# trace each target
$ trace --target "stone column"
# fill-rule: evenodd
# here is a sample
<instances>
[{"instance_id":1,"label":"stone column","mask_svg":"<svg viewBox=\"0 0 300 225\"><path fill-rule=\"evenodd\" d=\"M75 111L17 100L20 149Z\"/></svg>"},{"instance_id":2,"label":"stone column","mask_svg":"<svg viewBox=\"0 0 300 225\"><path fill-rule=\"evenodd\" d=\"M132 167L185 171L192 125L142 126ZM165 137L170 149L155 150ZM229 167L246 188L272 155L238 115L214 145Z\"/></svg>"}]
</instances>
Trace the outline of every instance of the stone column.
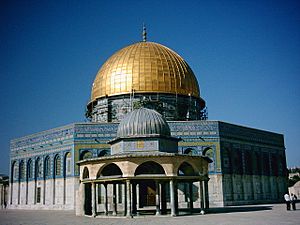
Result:
<instances>
[{"instance_id":1,"label":"stone column","mask_svg":"<svg viewBox=\"0 0 300 225\"><path fill-rule=\"evenodd\" d=\"M108 191L107 190L108 184L104 183L104 214L107 215L108 215Z\"/></svg>"},{"instance_id":2,"label":"stone column","mask_svg":"<svg viewBox=\"0 0 300 225\"><path fill-rule=\"evenodd\" d=\"M12 203L13 195L13 177L11 177L10 190L9 194L10 200L10 205L12 205L13 201ZM36 194L34 192L34 204L36 204L36 202L35 198ZM35 189L36 191L36 186Z\"/></svg>"},{"instance_id":3,"label":"stone column","mask_svg":"<svg viewBox=\"0 0 300 225\"><path fill-rule=\"evenodd\" d=\"M131 200L132 210L132 214L135 215L137 211L137 200L136 189L136 185L137 185L135 182L130 185L132 186L131 193Z\"/></svg>"},{"instance_id":4,"label":"stone column","mask_svg":"<svg viewBox=\"0 0 300 225\"><path fill-rule=\"evenodd\" d=\"M177 189L175 187L174 181L172 178L170 181L170 198L171 212L171 216L176 216L177 214L176 205L177 197L176 199L177 194L176 196L175 191L177 192Z\"/></svg>"},{"instance_id":5,"label":"stone column","mask_svg":"<svg viewBox=\"0 0 300 225\"><path fill-rule=\"evenodd\" d=\"M131 217L132 216L131 213L131 187L130 180L126 180L126 215L127 217Z\"/></svg>"},{"instance_id":6,"label":"stone column","mask_svg":"<svg viewBox=\"0 0 300 225\"><path fill-rule=\"evenodd\" d=\"M29 183L28 178L26 178L26 191L25 195L26 194L25 199L25 203L27 206L28 202L28 181Z\"/></svg>"},{"instance_id":7,"label":"stone column","mask_svg":"<svg viewBox=\"0 0 300 225\"><path fill-rule=\"evenodd\" d=\"M112 212L113 216L117 215L117 206L116 191L116 185L117 184L113 183L113 214Z\"/></svg>"},{"instance_id":8,"label":"stone column","mask_svg":"<svg viewBox=\"0 0 300 225\"><path fill-rule=\"evenodd\" d=\"M34 191L34 204L38 203L37 202L37 181L35 177Z\"/></svg>"},{"instance_id":9,"label":"stone column","mask_svg":"<svg viewBox=\"0 0 300 225\"><path fill-rule=\"evenodd\" d=\"M139 209L139 198L140 200L139 195L139 183L137 183L136 186L136 200L137 198L136 204L136 208Z\"/></svg>"},{"instance_id":10,"label":"stone column","mask_svg":"<svg viewBox=\"0 0 300 225\"><path fill-rule=\"evenodd\" d=\"M0 202L1 210L4 206L4 199L3 201L4 197L4 193L3 188L4 190L4 185L2 184L0 184Z\"/></svg>"},{"instance_id":11,"label":"stone column","mask_svg":"<svg viewBox=\"0 0 300 225\"><path fill-rule=\"evenodd\" d=\"M122 195L122 199L124 214L125 217L126 215L126 183L122 184L122 191L123 189Z\"/></svg>"},{"instance_id":12,"label":"stone column","mask_svg":"<svg viewBox=\"0 0 300 225\"><path fill-rule=\"evenodd\" d=\"M161 214L160 207L160 193L159 188L160 186L158 181L155 181L156 189L156 215L160 215Z\"/></svg>"},{"instance_id":13,"label":"stone column","mask_svg":"<svg viewBox=\"0 0 300 225\"><path fill-rule=\"evenodd\" d=\"M43 182L43 203L45 206L45 201L46 195L45 197L46 193L46 181L44 177Z\"/></svg>"},{"instance_id":14,"label":"stone column","mask_svg":"<svg viewBox=\"0 0 300 225\"><path fill-rule=\"evenodd\" d=\"M208 190L208 180L205 180L204 183L204 193L205 199L204 197L205 202L204 200L205 206L205 208L208 209L209 207L209 197L208 193L209 195Z\"/></svg>"},{"instance_id":15,"label":"stone column","mask_svg":"<svg viewBox=\"0 0 300 225\"><path fill-rule=\"evenodd\" d=\"M193 182L189 182L189 205L190 211L192 214L193 210Z\"/></svg>"},{"instance_id":16,"label":"stone column","mask_svg":"<svg viewBox=\"0 0 300 225\"><path fill-rule=\"evenodd\" d=\"M56 193L55 190L56 180L55 176L52 180L53 185L52 188L52 194L53 192L52 197L52 203L54 206L55 202L55 197ZM54 172L55 174L55 171Z\"/></svg>"},{"instance_id":17,"label":"stone column","mask_svg":"<svg viewBox=\"0 0 300 225\"><path fill-rule=\"evenodd\" d=\"M96 190L95 186L96 186L94 182L92 184L92 197L91 195L92 199L92 216L95 217L96 217Z\"/></svg>"},{"instance_id":18,"label":"stone column","mask_svg":"<svg viewBox=\"0 0 300 225\"><path fill-rule=\"evenodd\" d=\"M165 191L166 191L165 186L167 184L163 183L159 183L160 189L160 202L161 210L161 214L166 214L167 210L166 194Z\"/></svg>"},{"instance_id":19,"label":"stone column","mask_svg":"<svg viewBox=\"0 0 300 225\"><path fill-rule=\"evenodd\" d=\"M200 209L203 210L204 208L204 203L203 188L203 183L201 180L199 183L199 195L200 205Z\"/></svg>"}]
</instances>

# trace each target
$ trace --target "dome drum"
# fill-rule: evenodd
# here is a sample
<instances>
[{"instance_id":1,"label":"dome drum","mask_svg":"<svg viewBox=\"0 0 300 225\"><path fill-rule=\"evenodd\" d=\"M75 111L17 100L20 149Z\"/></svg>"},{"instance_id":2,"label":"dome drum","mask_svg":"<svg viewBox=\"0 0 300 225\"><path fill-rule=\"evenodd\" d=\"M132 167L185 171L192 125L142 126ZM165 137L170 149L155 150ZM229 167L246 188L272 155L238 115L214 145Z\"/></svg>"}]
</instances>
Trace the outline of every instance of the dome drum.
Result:
<instances>
[{"instance_id":1,"label":"dome drum","mask_svg":"<svg viewBox=\"0 0 300 225\"><path fill-rule=\"evenodd\" d=\"M121 121L125 114L135 109L140 107L144 107L154 109L160 113L169 121L201 120L204 120L206 117L205 105L205 101L200 98L197 98L193 96L178 95L161 93L138 93L134 94L124 94L116 96L104 97L98 99L88 104L87 109L88 114L87 115L91 120L93 122L117 122Z\"/></svg>"}]
</instances>

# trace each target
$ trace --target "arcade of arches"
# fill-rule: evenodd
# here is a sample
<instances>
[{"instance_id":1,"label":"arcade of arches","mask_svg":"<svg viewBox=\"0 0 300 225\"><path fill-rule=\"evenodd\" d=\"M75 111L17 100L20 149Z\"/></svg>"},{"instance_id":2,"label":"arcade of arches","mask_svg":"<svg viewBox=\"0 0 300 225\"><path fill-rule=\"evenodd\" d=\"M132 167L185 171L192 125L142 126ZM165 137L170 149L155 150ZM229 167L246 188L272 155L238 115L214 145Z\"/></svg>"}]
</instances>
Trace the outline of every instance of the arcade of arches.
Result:
<instances>
[{"instance_id":1,"label":"arcade of arches","mask_svg":"<svg viewBox=\"0 0 300 225\"><path fill-rule=\"evenodd\" d=\"M198 156L167 154L161 153L153 155L135 155L109 156L93 159L86 159L79 162L80 168L80 176L79 199L76 214L93 216L104 215L123 215L129 217L145 213L150 214L152 213L157 215L170 213L174 217L182 211L191 213L198 212L208 207L208 183L207 168L210 161L207 157Z\"/></svg>"}]
</instances>

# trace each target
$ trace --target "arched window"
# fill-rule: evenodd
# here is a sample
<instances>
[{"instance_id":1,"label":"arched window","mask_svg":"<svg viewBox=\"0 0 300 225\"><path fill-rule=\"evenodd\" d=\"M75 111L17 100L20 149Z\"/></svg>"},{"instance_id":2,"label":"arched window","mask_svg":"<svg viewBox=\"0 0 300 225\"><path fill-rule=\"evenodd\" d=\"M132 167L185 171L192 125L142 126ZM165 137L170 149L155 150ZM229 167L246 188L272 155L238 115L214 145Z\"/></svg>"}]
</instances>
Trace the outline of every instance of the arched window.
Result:
<instances>
[{"instance_id":1,"label":"arched window","mask_svg":"<svg viewBox=\"0 0 300 225\"><path fill-rule=\"evenodd\" d=\"M143 163L142 164L138 166L135 172L135 177L136 175L151 174L165 174L165 172L162 166L159 164L155 162L151 161Z\"/></svg>"},{"instance_id":2,"label":"arched window","mask_svg":"<svg viewBox=\"0 0 300 225\"><path fill-rule=\"evenodd\" d=\"M121 170L116 164L112 163L110 164L105 166L102 170L98 172L97 177L97 178L103 176L122 176L122 174L123 174Z\"/></svg>"},{"instance_id":3,"label":"arched window","mask_svg":"<svg viewBox=\"0 0 300 225\"><path fill-rule=\"evenodd\" d=\"M179 168L177 173L179 177L180 176L194 176L195 174L193 167L189 164L189 163L185 162L181 164Z\"/></svg>"},{"instance_id":4,"label":"arched window","mask_svg":"<svg viewBox=\"0 0 300 225\"><path fill-rule=\"evenodd\" d=\"M254 167L255 175L261 175L261 156L259 152L255 152L254 156L254 160L253 160L255 163Z\"/></svg>"},{"instance_id":5,"label":"arched window","mask_svg":"<svg viewBox=\"0 0 300 225\"><path fill-rule=\"evenodd\" d=\"M279 165L277 155L273 154L271 154L271 161L272 175L277 176L278 176L278 163Z\"/></svg>"},{"instance_id":6,"label":"arched window","mask_svg":"<svg viewBox=\"0 0 300 225\"><path fill-rule=\"evenodd\" d=\"M60 176L61 174L61 157L58 155L56 155L54 159L54 170L55 176Z\"/></svg>"},{"instance_id":7,"label":"arched window","mask_svg":"<svg viewBox=\"0 0 300 225\"><path fill-rule=\"evenodd\" d=\"M51 157L47 156L44 163L44 169L45 177L49 177L51 175L51 171L50 158Z\"/></svg>"},{"instance_id":8,"label":"arched window","mask_svg":"<svg viewBox=\"0 0 300 225\"><path fill-rule=\"evenodd\" d=\"M41 158L37 158L35 164L35 178L39 178L42 177L42 163L40 159Z\"/></svg>"},{"instance_id":9,"label":"arched window","mask_svg":"<svg viewBox=\"0 0 300 225\"><path fill-rule=\"evenodd\" d=\"M88 159L93 157L93 155L91 151L83 151L80 156L80 160Z\"/></svg>"},{"instance_id":10,"label":"arched window","mask_svg":"<svg viewBox=\"0 0 300 225\"><path fill-rule=\"evenodd\" d=\"M196 155L196 153L195 149L191 148L188 148L184 150L184 154L191 155Z\"/></svg>"},{"instance_id":11,"label":"arched window","mask_svg":"<svg viewBox=\"0 0 300 225\"><path fill-rule=\"evenodd\" d=\"M89 178L89 171L87 167L85 167L83 171L83 175L82 178L84 179Z\"/></svg>"},{"instance_id":12,"label":"arched window","mask_svg":"<svg viewBox=\"0 0 300 225\"><path fill-rule=\"evenodd\" d=\"M263 152L262 154L263 162L262 167L263 165L263 171L262 169L263 175L268 175L266 176L270 175L270 165L269 154L267 152Z\"/></svg>"},{"instance_id":13,"label":"arched window","mask_svg":"<svg viewBox=\"0 0 300 225\"><path fill-rule=\"evenodd\" d=\"M20 172L19 176L20 180L25 178L25 168L24 161L22 160L19 165L19 174Z\"/></svg>"},{"instance_id":14,"label":"arched window","mask_svg":"<svg viewBox=\"0 0 300 225\"><path fill-rule=\"evenodd\" d=\"M284 176L285 174L285 169L284 171L285 166L284 168L285 162L285 160L283 156L279 156L278 167L278 175L280 176Z\"/></svg>"},{"instance_id":15,"label":"arched window","mask_svg":"<svg viewBox=\"0 0 300 225\"><path fill-rule=\"evenodd\" d=\"M71 153L69 152L65 154L65 157L64 170L65 175L70 175L72 171L71 170Z\"/></svg>"},{"instance_id":16,"label":"arched window","mask_svg":"<svg viewBox=\"0 0 300 225\"><path fill-rule=\"evenodd\" d=\"M203 155L208 157L214 162L210 163L209 164L209 171L211 172L215 170L214 155L214 150L210 147L206 147L203 151L202 155L203 153Z\"/></svg>"},{"instance_id":17,"label":"arched window","mask_svg":"<svg viewBox=\"0 0 300 225\"><path fill-rule=\"evenodd\" d=\"M103 156L108 155L108 150L103 150L99 152L98 157L102 157Z\"/></svg>"},{"instance_id":18,"label":"arched window","mask_svg":"<svg viewBox=\"0 0 300 225\"><path fill-rule=\"evenodd\" d=\"M250 151L245 151L244 154L244 161L246 162L245 165L245 174L252 175L253 173L253 169L252 156Z\"/></svg>"},{"instance_id":19,"label":"arched window","mask_svg":"<svg viewBox=\"0 0 300 225\"><path fill-rule=\"evenodd\" d=\"M31 159L29 159L27 163L27 178L29 179L33 178L33 164Z\"/></svg>"},{"instance_id":20,"label":"arched window","mask_svg":"<svg viewBox=\"0 0 300 225\"><path fill-rule=\"evenodd\" d=\"M234 149L232 153L233 157L233 173L238 174L243 174L242 156L242 154L239 149Z\"/></svg>"},{"instance_id":21,"label":"arched window","mask_svg":"<svg viewBox=\"0 0 300 225\"><path fill-rule=\"evenodd\" d=\"M14 161L13 163L12 161L11 170L11 175L12 179L10 180L16 180L18 177L18 170L16 169L18 169L16 165L16 161Z\"/></svg>"}]
</instances>

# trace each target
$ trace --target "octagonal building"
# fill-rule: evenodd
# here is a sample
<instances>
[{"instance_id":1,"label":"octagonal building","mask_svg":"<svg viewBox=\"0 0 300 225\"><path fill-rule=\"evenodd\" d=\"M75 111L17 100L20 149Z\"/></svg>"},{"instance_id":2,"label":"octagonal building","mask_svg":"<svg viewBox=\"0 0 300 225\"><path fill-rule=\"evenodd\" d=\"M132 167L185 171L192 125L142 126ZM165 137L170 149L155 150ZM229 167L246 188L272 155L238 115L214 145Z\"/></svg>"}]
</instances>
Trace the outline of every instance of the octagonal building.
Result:
<instances>
[{"instance_id":1,"label":"octagonal building","mask_svg":"<svg viewBox=\"0 0 300 225\"><path fill-rule=\"evenodd\" d=\"M86 117L90 121L71 124L13 139L10 144L10 175L8 207L16 209L49 209L74 210L81 205L79 201L80 183L86 183L91 185L102 184L90 194L96 197L93 207L103 211L104 206L109 208L116 203L113 198L104 199L102 186L107 180L101 176L111 170L120 172L114 165L103 172L97 164L108 162L115 163L125 175L125 167L117 163L122 159L125 164L132 160L143 161L143 157L159 157L163 154L168 165L174 163L174 168L179 168L174 159L183 163L186 158L190 157L201 161L201 157L209 157L211 161L208 165L205 199L205 207L281 202L283 194L287 191L284 135L272 132L219 121L207 120L206 102L201 98L199 85L195 75L185 60L174 51L160 44L146 41L146 35L142 41L128 46L116 52L103 64L92 83L91 96L86 107ZM178 197L179 208L201 209L201 190L199 186L192 184L196 179L192 176L187 185L180 181L174 192ZM119 180L118 204L125 205L124 177ZM155 186L152 182L144 200L148 198L153 200ZM183 179L174 169L173 174L175 183ZM128 179L135 182L136 178L132 172ZM164 168L165 163L153 160ZM85 165L91 171L84 170ZM136 121L144 121L142 125ZM173 173L165 172L167 176Z\"/></svg>"}]
</instances>

